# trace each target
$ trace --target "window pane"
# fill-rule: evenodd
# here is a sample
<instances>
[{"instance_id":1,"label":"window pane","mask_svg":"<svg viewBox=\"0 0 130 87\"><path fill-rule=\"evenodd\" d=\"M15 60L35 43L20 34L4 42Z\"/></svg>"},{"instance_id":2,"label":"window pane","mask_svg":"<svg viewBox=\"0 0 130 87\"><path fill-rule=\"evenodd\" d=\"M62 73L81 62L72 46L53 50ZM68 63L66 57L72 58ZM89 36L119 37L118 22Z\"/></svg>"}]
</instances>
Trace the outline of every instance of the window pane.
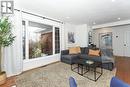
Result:
<instances>
[{"instance_id":1,"label":"window pane","mask_svg":"<svg viewBox=\"0 0 130 87\"><path fill-rule=\"evenodd\" d=\"M60 53L60 35L59 28L57 27L55 27L55 54Z\"/></svg>"},{"instance_id":2,"label":"window pane","mask_svg":"<svg viewBox=\"0 0 130 87\"><path fill-rule=\"evenodd\" d=\"M53 34L52 36L53 33L52 26L39 23L35 22L29 21L28 33L29 45L29 59L40 57L50 55L52 55L53 51L52 53L53 49L52 45L53 43L52 38Z\"/></svg>"},{"instance_id":3,"label":"window pane","mask_svg":"<svg viewBox=\"0 0 130 87\"><path fill-rule=\"evenodd\" d=\"M25 49L25 42L26 34L26 30L25 21L22 21L22 28L23 32L22 36L23 44L23 59L25 59L25 54L26 56L25 52L26 54Z\"/></svg>"}]
</instances>

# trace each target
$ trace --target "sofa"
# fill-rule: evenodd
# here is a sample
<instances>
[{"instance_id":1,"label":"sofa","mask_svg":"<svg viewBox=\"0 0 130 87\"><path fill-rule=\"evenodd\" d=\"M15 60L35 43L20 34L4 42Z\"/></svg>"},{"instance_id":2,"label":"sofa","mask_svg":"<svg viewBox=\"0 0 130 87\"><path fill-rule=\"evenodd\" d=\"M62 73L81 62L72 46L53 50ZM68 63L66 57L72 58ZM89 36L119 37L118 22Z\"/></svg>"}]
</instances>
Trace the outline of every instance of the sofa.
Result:
<instances>
[{"instance_id":1,"label":"sofa","mask_svg":"<svg viewBox=\"0 0 130 87\"><path fill-rule=\"evenodd\" d=\"M71 64L75 63L76 59L81 58L89 59L89 60L102 62L102 57L103 59L102 55L100 56L90 56L88 55L89 51L89 49L93 49L92 48L84 47L80 47L81 51L81 53L77 54L69 54L69 50L62 50L61 53L61 62L68 63L66 64ZM108 60L106 64L104 61L103 66L103 68L111 70L113 69L113 62L109 61L108 63ZM97 47L96 50L98 49ZM106 67L107 66L108 66L110 67ZM112 66L110 66L110 65L111 65Z\"/></svg>"}]
</instances>

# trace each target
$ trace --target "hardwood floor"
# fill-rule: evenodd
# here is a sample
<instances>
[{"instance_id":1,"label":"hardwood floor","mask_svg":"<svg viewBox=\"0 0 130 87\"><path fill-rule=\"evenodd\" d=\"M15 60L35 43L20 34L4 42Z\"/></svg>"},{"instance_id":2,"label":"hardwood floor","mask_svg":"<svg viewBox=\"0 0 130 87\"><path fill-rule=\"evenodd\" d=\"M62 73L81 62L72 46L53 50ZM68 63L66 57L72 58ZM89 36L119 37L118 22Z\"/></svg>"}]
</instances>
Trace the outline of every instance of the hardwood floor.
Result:
<instances>
[{"instance_id":1,"label":"hardwood floor","mask_svg":"<svg viewBox=\"0 0 130 87\"><path fill-rule=\"evenodd\" d=\"M16 83L15 82L15 78L17 77L14 76L12 77L7 78L7 80L5 84L1 85L0 86L1 87L10 87L15 85Z\"/></svg>"},{"instance_id":2,"label":"hardwood floor","mask_svg":"<svg viewBox=\"0 0 130 87\"><path fill-rule=\"evenodd\" d=\"M130 84L130 58L124 57L115 57L116 59L116 67L117 69L116 76L125 82L129 84Z\"/></svg>"}]
</instances>

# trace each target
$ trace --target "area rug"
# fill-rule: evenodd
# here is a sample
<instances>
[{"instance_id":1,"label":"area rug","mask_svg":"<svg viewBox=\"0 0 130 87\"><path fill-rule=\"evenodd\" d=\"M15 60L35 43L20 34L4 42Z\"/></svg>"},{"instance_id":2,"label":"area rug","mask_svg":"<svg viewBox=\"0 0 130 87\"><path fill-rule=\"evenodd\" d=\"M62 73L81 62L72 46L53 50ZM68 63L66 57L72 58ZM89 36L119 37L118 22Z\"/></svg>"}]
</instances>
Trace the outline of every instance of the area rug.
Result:
<instances>
[{"instance_id":1,"label":"area rug","mask_svg":"<svg viewBox=\"0 0 130 87\"><path fill-rule=\"evenodd\" d=\"M16 83L17 87L69 87L69 77L71 76L75 78L77 82L78 86L79 87L110 87L110 82L111 78L115 75L115 70L111 71L107 70L104 69L103 71L103 75L101 76L97 82L92 81L84 77L83 77L76 73L72 71L71 70L71 66L67 64L59 62L54 64L53 64L43 67L35 69L25 72L22 74L16 77ZM92 74L91 72L90 74Z\"/></svg>"}]
</instances>

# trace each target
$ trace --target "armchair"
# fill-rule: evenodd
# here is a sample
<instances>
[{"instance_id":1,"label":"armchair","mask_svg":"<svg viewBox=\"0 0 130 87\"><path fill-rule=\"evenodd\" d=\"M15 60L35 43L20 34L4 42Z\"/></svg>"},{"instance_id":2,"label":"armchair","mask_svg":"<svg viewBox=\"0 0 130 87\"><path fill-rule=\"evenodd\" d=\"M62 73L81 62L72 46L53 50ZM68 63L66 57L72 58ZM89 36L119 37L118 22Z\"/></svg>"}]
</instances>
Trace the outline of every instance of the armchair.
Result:
<instances>
[{"instance_id":1,"label":"armchair","mask_svg":"<svg viewBox=\"0 0 130 87\"><path fill-rule=\"evenodd\" d=\"M121 80L116 77L113 77L111 80L110 87L130 87L130 85L127 84Z\"/></svg>"},{"instance_id":2,"label":"armchair","mask_svg":"<svg viewBox=\"0 0 130 87\"><path fill-rule=\"evenodd\" d=\"M70 87L77 87L77 85L75 79L72 77L70 77L69 80Z\"/></svg>"}]
</instances>

